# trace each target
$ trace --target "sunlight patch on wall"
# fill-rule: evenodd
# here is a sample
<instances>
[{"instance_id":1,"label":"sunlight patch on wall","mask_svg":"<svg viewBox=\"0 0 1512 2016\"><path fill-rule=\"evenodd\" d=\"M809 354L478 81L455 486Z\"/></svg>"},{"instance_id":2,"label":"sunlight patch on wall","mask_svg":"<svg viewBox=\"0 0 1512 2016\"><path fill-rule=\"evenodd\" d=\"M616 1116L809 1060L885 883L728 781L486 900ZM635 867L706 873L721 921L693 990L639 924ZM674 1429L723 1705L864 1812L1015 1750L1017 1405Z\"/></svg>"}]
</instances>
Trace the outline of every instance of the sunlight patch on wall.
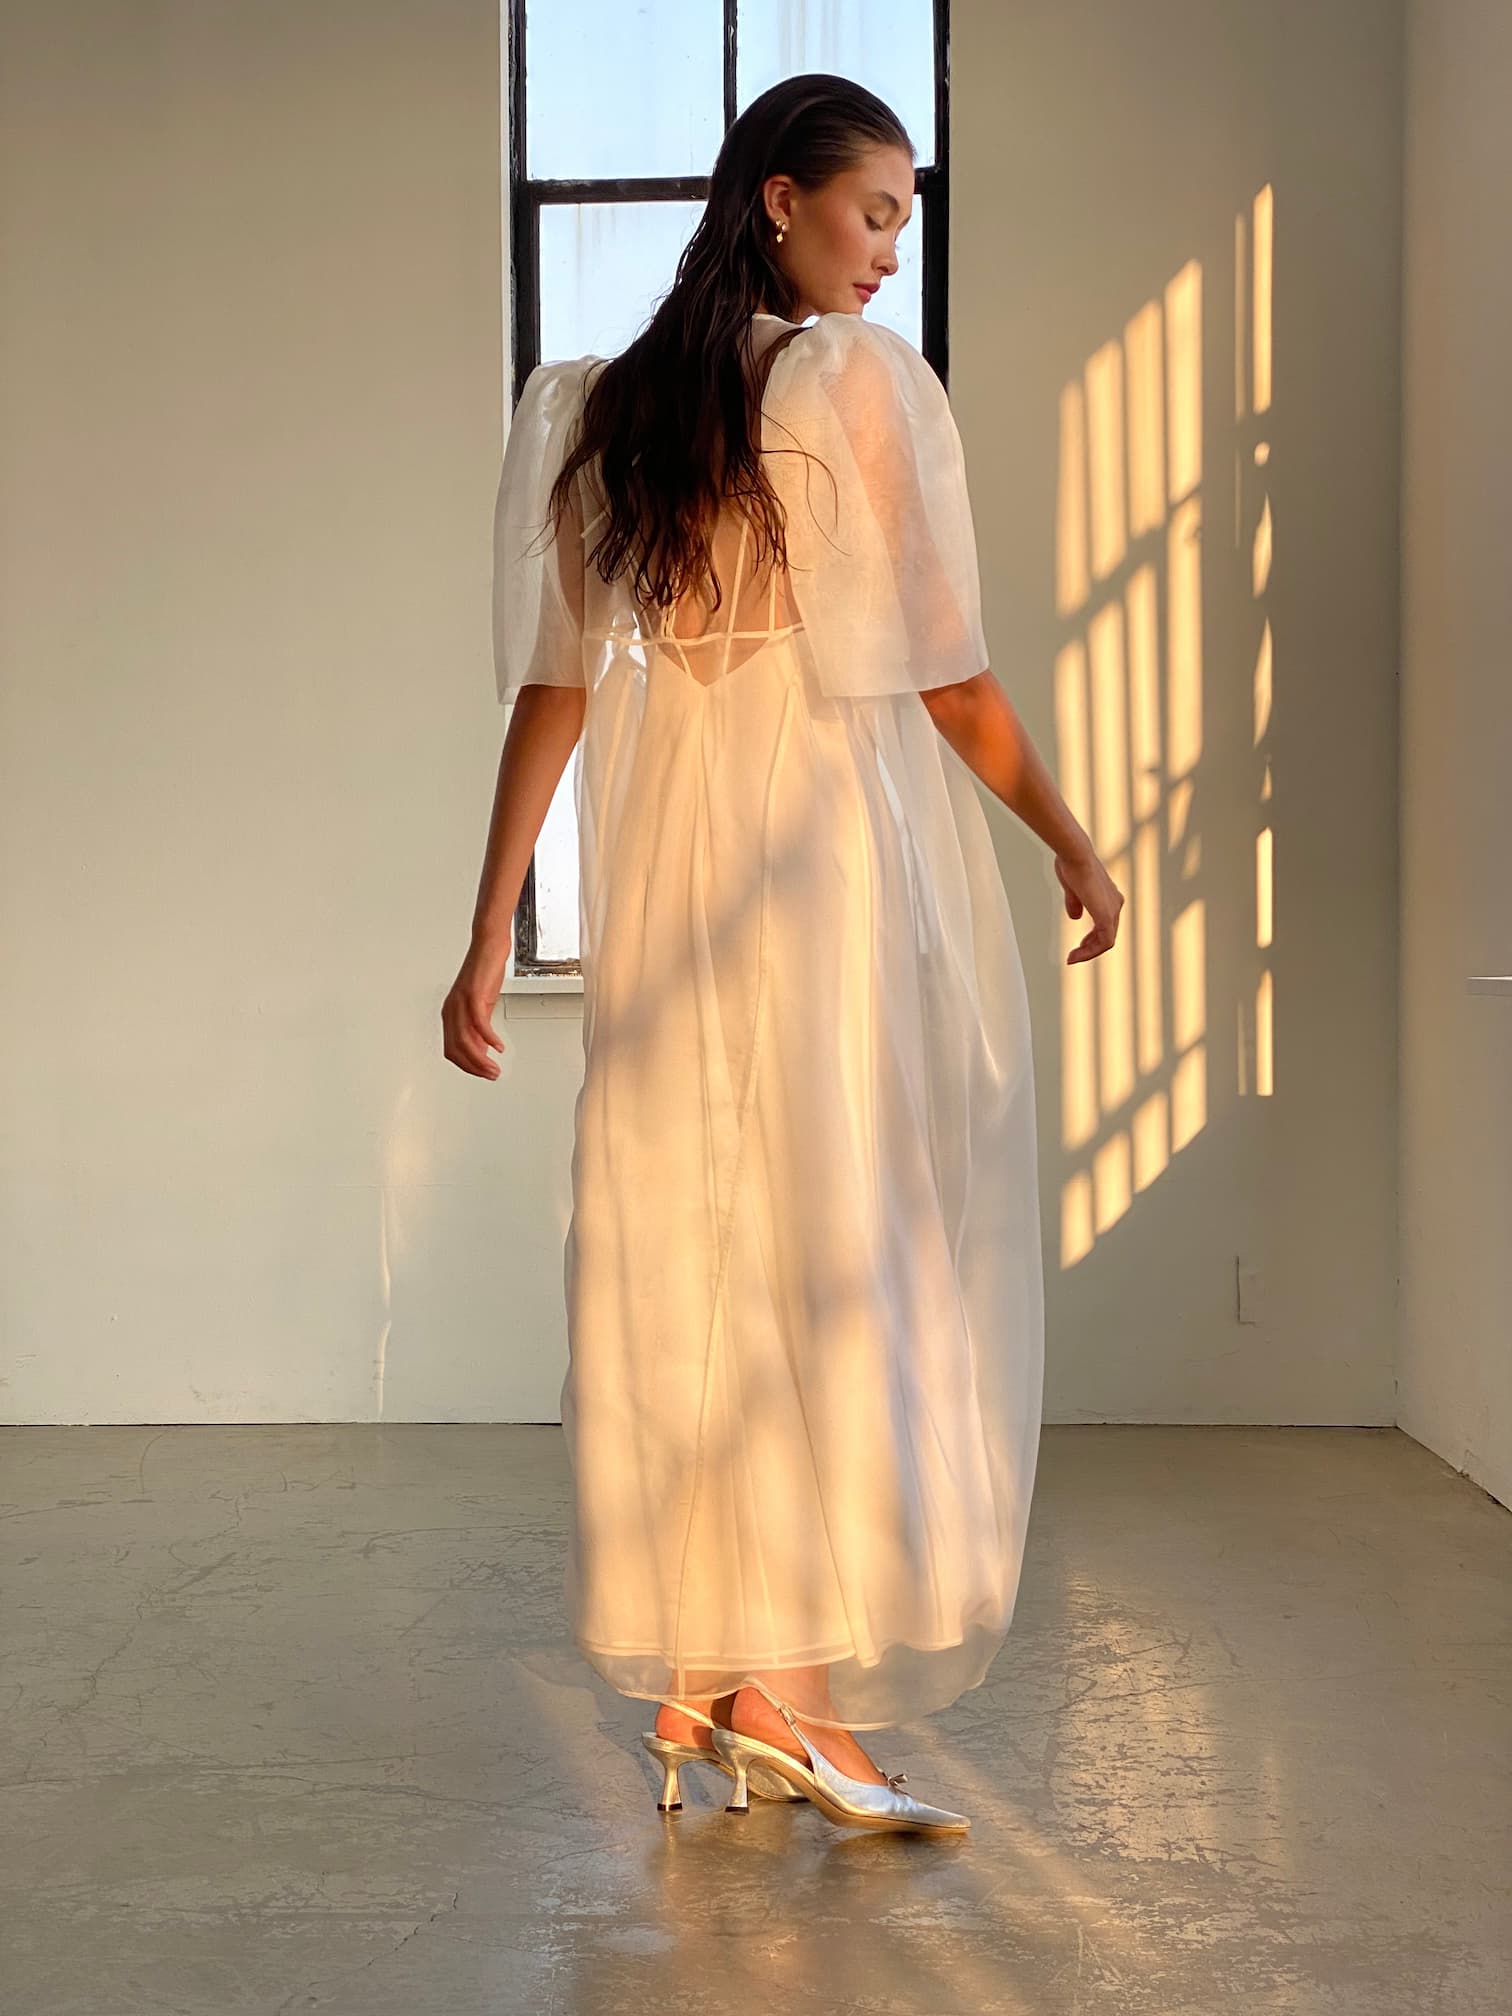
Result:
<instances>
[{"instance_id":1,"label":"sunlight patch on wall","mask_svg":"<svg viewBox=\"0 0 1512 2016\"><path fill-rule=\"evenodd\" d=\"M1057 611L1067 615L1081 608L1087 599L1089 583L1086 422L1085 403L1080 383L1067 385L1061 397L1056 553Z\"/></svg>"},{"instance_id":2,"label":"sunlight patch on wall","mask_svg":"<svg viewBox=\"0 0 1512 2016\"><path fill-rule=\"evenodd\" d=\"M1200 893L1184 886L1201 876L1200 837L1194 829L1195 776L1202 752L1202 268L1193 259L1130 318L1120 337L1100 346L1061 394L1056 560L1057 607L1069 627L1054 668L1059 786L1126 898L1117 945L1096 961L1067 966L1064 958L1086 932L1088 919L1061 918L1062 1147L1070 1165L1061 1192L1061 1265L1072 1267L1115 1225L1206 1123L1206 906Z\"/></svg>"},{"instance_id":3,"label":"sunlight patch on wall","mask_svg":"<svg viewBox=\"0 0 1512 2016\"><path fill-rule=\"evenodd\" d=\"M1096 961L1067 966L1064 958L1085 934L1088 920L1062 917L1061 1266L1076 1266L1207 1126L1210 1114L1209 907L1199 776L1204 747L1203 535L1221 513L1204 481L1203 264L1192 258L1129 318L1120 336L1098 346L1061 392L1055 590L1064 629L1055 664L1055 722L1060 788L1126 896L1117 945ZM1267 417L1271 411L1274 190L1267 184L1234 218L1234 559L1253 606L1254 632L1238 663L1250 679L1256 773L1252 877L1255 968L1234 1002L1238 1092L1270 1096L1274 1087L1275 824L1270 736L1274 704L1274 645L1268 602L1275 559Z\"/></svg>"},{"instance_id":4,"label":"sunlight patch on wall","mask_svg":"<svg viewBox=\"0 0 1512 2016\"><path fill-rule=\"evenodd\" d=\"M1087 443L1089 451L1090 539L1093 576L1100 581L1112 573L1126 555L1123 353L1120 344L1108 343L1090 359L1086 367Z\"/></svg>"},{"instance_id":5,"label":"sunlight patch on wall","mask_svg":"<svg viewBox=\"0 0 1512 2016\"><path fill-rule=\"evenodd\" d=\"M1165 291L1167 428L1169 443L1169 500L1173 505L1198 487L1202 477L1201 265L1192 260L1171 280Z\"/></svg>"},{"instance_id":6,"label":"sunlight patch on wall","mask_svg":"<svg viewBox=\"0 0 1512 2016\"><path fill-rule=\"evenodd\" d=\"M1242 551L1247 540L1255 630L1252 683L1253 737L1257 771L1253 880L1255 967L1250 999L1237 1002L1238 1088L1241 1096L1270 1097L1274 1091L1274 965L1276 882L1272 768L1269 739L1274 707L1274 641L1267 600L1274 566L1274 523L1268 483L1272 447L1266 425L1273 397L1274 190L1266 184L1235 220L1236 272L1235 360L1236 384L1234 545Z\"/></svg>"}]
</instances>

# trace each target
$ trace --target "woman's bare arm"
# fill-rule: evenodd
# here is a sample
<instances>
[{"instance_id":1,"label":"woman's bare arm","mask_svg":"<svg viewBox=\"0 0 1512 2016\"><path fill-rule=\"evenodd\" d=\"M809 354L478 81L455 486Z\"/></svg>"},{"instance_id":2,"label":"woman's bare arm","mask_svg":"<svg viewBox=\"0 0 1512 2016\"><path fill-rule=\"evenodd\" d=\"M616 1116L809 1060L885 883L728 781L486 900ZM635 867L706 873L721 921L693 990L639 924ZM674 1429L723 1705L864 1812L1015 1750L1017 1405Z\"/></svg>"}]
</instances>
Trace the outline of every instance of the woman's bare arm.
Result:
<instances>
[{"instance_id":1,"label":"woman's bare arm","mask_svg":"<svg viewBox=\"0 0 1512 2016\"><path fill-rule=\"evenodd\" d=\"M505 953L529 862L559 783L582 730L587 696L583 687L530 684L521 687L513 703L509 725L502 748L473 921L473 943Z\"/></svg>"},{"instance_id":2,"label":"woman's bare arm","mask_svg":"<svg viewBox=\"0 0 1512 2016\"><path fill-rule=\"evenodd\" d=\"M1077 963L1109 950L1115 941L1124 897L1104 867L1088 834L1071 812L999 681L989 669L966 681L923 691L920 696L940 733L979 779L1050 847L1071 918L1088 912L1093 922L1085 938L1069 953L1067 963Z\"/></svg>"},{"instance_id":3,"label":"woman's bare arm","mask_svg":"<svg viewBox=\"0 0 1512 2016\"><path fill-rule=\"evenodd\" d=\"M582 731L587 697L584 687L527 684L517 693L502 748L468 952L442 1007L444 1055L469 1074L495 1078L500 1072L488 1051L505 1047L492 1025L492 1012L501 992L513 924L528 865L563 772Z\"/></svg>"}]
</instances>

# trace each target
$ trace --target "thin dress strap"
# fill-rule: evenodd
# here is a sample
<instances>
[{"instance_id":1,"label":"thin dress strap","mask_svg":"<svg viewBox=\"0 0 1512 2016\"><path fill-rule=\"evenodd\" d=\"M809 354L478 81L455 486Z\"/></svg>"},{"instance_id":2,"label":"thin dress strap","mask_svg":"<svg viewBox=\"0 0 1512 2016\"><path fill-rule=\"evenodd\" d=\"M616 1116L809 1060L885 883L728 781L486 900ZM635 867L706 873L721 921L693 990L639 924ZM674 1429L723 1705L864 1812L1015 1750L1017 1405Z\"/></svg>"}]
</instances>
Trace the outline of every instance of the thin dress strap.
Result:
<instances>
[{"instance_id":1,"label":"thin dress strap","mask_svg":"<svg viewBox=\"0 0 1512 2016\"><path fill-rule=\"evenodd\" d=\"M748 530L747 522L742 514L731 590L728 600L729 613L725 626L724 646L721 676L727 678L730 668L731 649L735 631L735 621L741 593L741 573L747 544Z\"/></svg>"}]
</instances>

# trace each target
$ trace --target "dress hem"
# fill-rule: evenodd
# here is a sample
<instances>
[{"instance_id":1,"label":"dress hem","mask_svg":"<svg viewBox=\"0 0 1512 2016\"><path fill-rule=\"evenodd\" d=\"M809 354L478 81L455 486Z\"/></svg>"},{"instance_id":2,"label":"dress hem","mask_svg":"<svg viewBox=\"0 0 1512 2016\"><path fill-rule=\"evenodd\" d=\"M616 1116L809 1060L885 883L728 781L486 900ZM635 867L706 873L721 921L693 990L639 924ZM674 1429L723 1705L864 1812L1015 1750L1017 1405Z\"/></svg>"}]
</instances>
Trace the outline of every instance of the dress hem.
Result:
<instances>
[{"instance_id":1,"label":"dress hem","mask_svg":"<svg viewBox=\"0 0 1512 2016\"><path fill-rule=\"evenodd\" d=\"M676 1663L684 1669L692 1667L749 1667L765 1670L785 1670L799 1665L857 1663L865 1670L873 1669L889 1651L904 1649L930 1654L960 1649L969 1641L964 1635L945 1641L894 1640L874 1660L864 1660L853 1645L797 1650L774 1658L764 1651L746 1654L710 1653L685 1654ZM604 1644L578 1637L574 1642L586 1653L613 1658L658 1658L671 1669L674 1664L661 1646L645 1645ZM1006 1636L1012 1619L999 1624L974 1627L983 1636Z\"/></svg>"},{"instance_id":2,"label":"dress hem","mask_svg":"<svg viewBox=\"0 0 1512 2016\"><path fill-rule=\"evenodd\" d=\"M879 1732L897 1728L942 1712L984 1683L996 1655L996 1650L982 1662L972 1677L939 1700L918 1704L906 1711L881 1718L847 1718L815 1714L806 1709L797 1709L800 1719L815 1726L857 1733ZM618 1693L628 1698L679 1707L689 1696L682 1697L616 1683L595 1666L600 1677ZM736 1691L726 1687L712 1698Z\"/></svg>"},{"instance_id":3,"label":"dress hem","mask_svg":"<svg viewBox=\"0 0 1512 2016\"><path fill-rule=\"evenodd\" d=\"M879 1731L937 1714L983 1683L1008 1634L1011 1618L990 1626L976 1625L970 1634L941 1642L893 1641L887 1649L936 1655L973 1649L968 1666L956 1665L952 1677L942 1674L943 1688L931 1698L929 1688L914 1689L909 1704L883 1715L838 1714L827 1716L799 1708L802 1718L818 1726L855 1731ZM679 1664L683 1673L701 1670L734 1676L734 1683L708 1689L716 1698L733 1692L741 1684L759 1685L755 1677L818 1664L855 1666L858 1657L853 1647L834 1647L788 1653L776 1659L763 1652L751 1656L685 1657ZM615 1661L657 1661L671 1681L672 1663L662 1649L602 1645L574 1636L576 1648L602 1680L623 1696L677 1706L683 1698L696 1698L685 1691L683 1697L651 1686L629 1684L628 1677L617 1677L610 1668ZM880 1659L864 1670L874 1671Z\"/></svg>"}]
</instances>

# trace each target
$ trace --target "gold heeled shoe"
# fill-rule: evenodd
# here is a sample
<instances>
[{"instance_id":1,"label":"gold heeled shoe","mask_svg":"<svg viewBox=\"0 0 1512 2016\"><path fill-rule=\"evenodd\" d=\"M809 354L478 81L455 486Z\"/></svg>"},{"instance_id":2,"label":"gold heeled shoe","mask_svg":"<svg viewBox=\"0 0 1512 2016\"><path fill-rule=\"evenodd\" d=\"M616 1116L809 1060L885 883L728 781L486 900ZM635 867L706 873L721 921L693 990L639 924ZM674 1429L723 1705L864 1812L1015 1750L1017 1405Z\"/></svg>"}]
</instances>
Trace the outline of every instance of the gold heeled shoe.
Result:
<instances>
[{"instance_id":1,"label":"gold heeled shoe","mask_svg":"<svg viewBox=\"0 0 1512 2016\"><path fill-rule=\"evenodd\" d=\"M775 1774L799 1790L833 1822L875 1828L893 1828L937 1833L966 1831L971 1823L966 1816L919 1801L897 1789L905 1782L907 1773L891 1774L885 1784L876 1784L847 1776L811 1744L786 1703L774 1702L801 1742L809 1760L805 1765L780 1746L713 1725L713 1743L735 1777L735 1787L726 1812L748 1812L747 1788L754 1789L753 1772L759 1769Z\"/></svg>"},{"instance_id":2,"label":"gold heeled shoe","mask_svg":"<svg viewBox=\"0 0 1512 2016\"><path fill-rule=\"evenodd\" d=\"M728 1775L735 1776L735 1767L715 1750L659 1736L653 1731L642 1732L641 1741L646 1750L663 1766L664 1780L657 1801L658 1812L681 1811L679 1771L687 1763L709 1764ZM799 1786L754 1759L743 1774L751 1792L778 1803L804 1800L807 1795ZM680 1712L714 1730L716 1745L721 1727L705 1713L685 1703L674 1703Z\"/></svg>"}]
</instances>

